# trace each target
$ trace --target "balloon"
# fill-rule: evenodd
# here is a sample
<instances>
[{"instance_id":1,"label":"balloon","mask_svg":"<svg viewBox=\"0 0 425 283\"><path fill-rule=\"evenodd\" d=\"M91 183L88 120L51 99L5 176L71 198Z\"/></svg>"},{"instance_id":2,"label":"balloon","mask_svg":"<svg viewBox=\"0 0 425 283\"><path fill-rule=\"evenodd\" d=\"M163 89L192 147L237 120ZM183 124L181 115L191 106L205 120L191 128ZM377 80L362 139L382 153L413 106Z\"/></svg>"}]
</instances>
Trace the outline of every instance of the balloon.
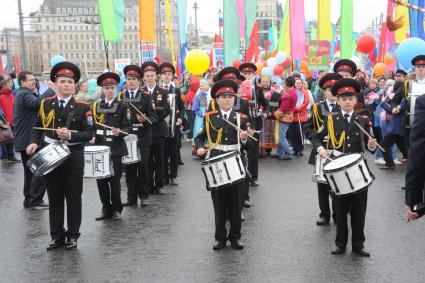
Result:
<instances>
[{"instance_id":1,"label":"balloon","mask_svg":"<svg viewBox=\"0 0 425 283\"><path fill-rule=\"evenodd\" d=\"M300 70L304 70L306 73L308 70L308 66L309 66L307 61L303 60L302 60L300 64Z\"/></svg>"},{"instance_id":2,"label":"balloon","mask_svg":"<svg viewBox=\"0 0 425 283\"><path fill-rule=\"evenodd\" d=\"M363 35L361 36L360 36L357 42L357 48L359 52L368 54L374 50L376 46L376 42L374 38L370 35Z\"/></svg>"},{"instance_id":3,"label":"balloon","mask_svg":"<svg viewBox=\"0 0 425 283\"><path fill-rule=\"evenodd\" d=\"M356 64L357 68L357 69L361 69L362 65L361 59L360 58L356 56L353 56L349 59L352 61Z\"/></svg>"},{"instance_id":4,"label":"balloon","mask_svg":"<svg viewBox=\"0 0 425 283\"><path fill-rule=\"evenodd\" d=\"M284 70L283 66L280 65L276 65L278 66L275 66L273 70L273 74L276 76L278 76L282 75Z\"/></svg>"},{"instance_id":5,"label":"balloon","mask_svg":"<svg viewBox=\"0 0 425 283\"><path fill-rule=\"evenodd\" d=\"M275 57L276 61L276 63L280 65L280 64L284 63L287 57L285 53L281 51L282 52L278 52Z\"/></svg>"},{"instance_id":6,"label":"balloon","mask_svg":"<svg viewBox=\"0 0 425 283\"><path fill-rule=\"evenodd\" d=\"M257 68L257 73L260 74L262 73L262 68L263 70L264 66L262 62L258 62L255 64Z\"/></svg>"},{"instance_id":7,"label":"balloon","mask_svg":"<svg viewBox=\"0 0 425 283\"><path fill-rule=\"evenodd\" d=\"M210 60L208 55L203 51L198 49L194 49L196 50L191 50L186 56L185 61L184 59L184 64L189 72L194 75L200 75L204 73L208 70L210 64Z\"/></svg>"},{"instance_id":8,"label":"balloon","mask_svg":"<svg viewBox=\"0 0 425 283\"><path fill-rule=\"evenodd\" d=\"M232 62L232 66L237 69L239 69L240 65L241 65L241 61L237 59Z\"/></svg>"},{"instance_id":9,"label":"balloon","mask_svg":"<svg viewBox=\"0 0 425 283\"><path fill-rule=\"evenodd\" d=\"M307 70L306 74L306 78L311 78L313 75L313 73L309 70Z\"/></svg>"},{"instance_id":10,"label":"balloon","mask_svg":"<svg viewBox=\"0 0 425 283\"><path fill-rule=\"evenodd\" d=\"M273 83L274 81L276 85L281 85L283 84L283 80L279 77L278 76L274 76L272 79Z\"/></svg>"},{"instance_id":11,"label":"balloon","mask_svg":"<svg viewBox=\"0 0 425 283\"><path fill-rule=\"evenodd\" d=\"M156 56L152 59L158 64L162 63L161 62L161 58L158 56Z\"/></svg>"},{"instance_id":12,"label":"balloon","mask_svg":"<svg viewBox=\"0 0 425 283\"><path fill-rule=\"evenodd\" d=\"M58 63L65 61L67 60L63 57L59 55L55 55L57 56L53 56L50 61L50 66L52 67Z\"/></svg>"},{"instance_id":13,"label":"balloon","mask_svg":"<svg viewBox=\"0 0 425 283\"><path fill-rule=\"evenodd\" d=\"M412 66L411 61L414 57L418 55L425 54L425 41L419 38L414 37L403 40L400 44L396 50L397 58L398 63L400 64L402 69L407 70L411 68Z\"/></svg>"},{"instance_id":14,"label":"balloon","mask_svg":"<svg viewBox=\"0 0 425 283\"><path fill-rule=\"evenodd\" d=\"M273 75L273 69L270 67L264 67L262 70L261 74L263 75L261 76L267 76L272 77Z\"/></svg>"},{"instance_id":15,"label":"balloon","mask_svg":"<svg viewBox=\"0 0 425 283\"><path fill-rule=\"evenodd\" d=\"M275 49L269 53L269 57L275 57L277 53L277 49Z\"/></svg>"},{"instance_id":16,"label":"balloon","mask_svg":"<svg viewBox=\"0 0 425 283\"><path fill-rule=\"evenodd\" d=\"M383 63L377 63L374 67L374 73L375 77L379 77L383 75L384 74L386 69L386 65Z\"/></svg>"},{"instance_id":17,"label":"balloon","mask_svg":"<svg viewBox=\"0 0 425 283\"><path fill-rule=\"evenodd\" d=\"M286 60L281 64L283 67L287 67L291 66L292 62L290 56L287 56Z\"/></svg>"},{"instance_id":18,"label":"balloon","mask_svg":"<svg viewBox=\"0 0 425 283\"><path fill-rule=\"evenodd\" d=\"M97 80L95 79L92 79L88 80L88 90L87 94L88 96L92 96L98 92L100 88L99 88L97 84Z\"/></svg>"},{"instance_id":19,"label":"balloon","mask_svg":"<svg viewBox=\"0 0 425 283\"><path fill-rule=\"evenodd\" d=\"M277 60L273 57L272 57L268 59L267 62L267 66L273 69L277 64L276 61Z\"/></svg>"},{"instance_id":20,"label":"balloon","mask_svg":"<svg viewBox=\"0 0 425 283\"><path fill-rule=\"evenodd\" d=\"M387 53L387 54L384 55L384 63L387 65L391 65L393 62L394 61L392 56L391 55Z\"/></svg>"}]
</instances>

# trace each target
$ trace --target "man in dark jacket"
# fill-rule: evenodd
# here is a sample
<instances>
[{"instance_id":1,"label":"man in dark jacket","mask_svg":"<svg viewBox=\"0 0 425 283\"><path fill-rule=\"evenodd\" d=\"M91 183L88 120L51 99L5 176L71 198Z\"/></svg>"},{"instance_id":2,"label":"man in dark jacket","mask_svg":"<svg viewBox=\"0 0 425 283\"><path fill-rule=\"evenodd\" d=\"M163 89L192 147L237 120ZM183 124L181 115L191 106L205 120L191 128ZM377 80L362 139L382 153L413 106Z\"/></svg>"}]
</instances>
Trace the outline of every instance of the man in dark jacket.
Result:
<instances>
[{"instance_id":1,"label":"man in dark jacket","mask_svg":"<svg viewBox=\"0 0 425 283\"><path fill-rule=\"evenodd\" d=\"M46 206L43 201L43 197L45 193L46 188L42 178L34 177L28 166L26 164L29 158L25 152L26 148L29 144L32 128L37 117L40 104L43 99L54 95L55 91L50 87L42 96L37 96L35 89L36 85L34 75L30 72L24 71L19 74L18 81L20 87L17 91L14 107L14 121L15 151L20 152L23 166L24 168L24 186L23 193L25 198L24 201L24 207L39 206Z\"/></svg>"}]
</instances>

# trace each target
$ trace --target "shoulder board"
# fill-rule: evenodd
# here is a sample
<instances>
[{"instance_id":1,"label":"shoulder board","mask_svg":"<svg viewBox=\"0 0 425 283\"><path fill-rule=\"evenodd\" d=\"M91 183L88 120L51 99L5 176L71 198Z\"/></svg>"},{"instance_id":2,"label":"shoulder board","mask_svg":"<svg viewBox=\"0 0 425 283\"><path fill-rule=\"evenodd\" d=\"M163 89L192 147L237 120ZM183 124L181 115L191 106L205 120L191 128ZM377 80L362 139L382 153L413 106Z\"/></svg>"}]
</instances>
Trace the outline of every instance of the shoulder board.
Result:
<instances>
[{"instance_id":1,"label":"shoulder board","mask_svg":"<svg viewBox=\"0 0 425 283\"><path fill-rule=\"evenodd\" d=\"M78 104L89 105L90 105L90 103L80 100L78 100L74 101Z\"/></svg>"},{"instance_id":2,"label":"shoulder board","mask_svg":"<svg viewBox=\"0 0 425 283\"><path fill-rule=\"evenodd\" d=\"M56 95L49 97L43 99L47 101L48 100L52 100L56 98L57 96L57 94L54 94Z\"/></svg>"},{"instance_id":3,"label":"shoulder board","mask_svg":"<svg viewBox=\"0 0 425 283\"><path fill-rule=\"evenodd\" d=\"M334 116L338 115L340 113L338 112L331 112L333 113L329 113L329 115Z\"/></svg>"},{"instance_id":4,"label":"shoulder board","mask_svg":"<svg viewBox=\"0 0 425 283\"><path fill-rule=\"evenodd\" d=\"M212 115L218 113L218 110L214 110L214 111L207 112L206 115Z\"/></svg>"}]
</instances>

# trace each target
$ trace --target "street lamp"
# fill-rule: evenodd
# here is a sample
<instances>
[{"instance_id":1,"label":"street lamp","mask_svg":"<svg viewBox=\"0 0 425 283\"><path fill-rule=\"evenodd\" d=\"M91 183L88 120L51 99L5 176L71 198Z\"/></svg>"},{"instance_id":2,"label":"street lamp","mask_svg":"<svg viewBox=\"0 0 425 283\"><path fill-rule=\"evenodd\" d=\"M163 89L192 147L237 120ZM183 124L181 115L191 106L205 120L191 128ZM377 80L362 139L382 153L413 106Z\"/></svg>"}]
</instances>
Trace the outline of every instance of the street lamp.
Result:
<instances>
[{"instance_id":1,"label":"street lamp","mask_svg":"<svg viewBox=\"0 0 425 283\"><path fill-rule=\"evenodd\" d=\"M195 30L196 44L196 48L198 48L198 27L197 14L198 6L196 2L196 0L193 7L193 8L195 11Z\"/></svg>"}]
</instances>

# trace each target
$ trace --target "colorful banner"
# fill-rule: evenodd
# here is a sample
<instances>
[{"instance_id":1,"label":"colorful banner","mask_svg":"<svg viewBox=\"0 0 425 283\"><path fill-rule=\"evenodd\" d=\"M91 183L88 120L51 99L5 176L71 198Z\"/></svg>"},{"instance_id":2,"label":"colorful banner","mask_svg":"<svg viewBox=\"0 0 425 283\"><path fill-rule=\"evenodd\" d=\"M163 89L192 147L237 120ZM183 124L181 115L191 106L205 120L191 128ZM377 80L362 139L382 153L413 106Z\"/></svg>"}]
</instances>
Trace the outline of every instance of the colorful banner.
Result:
<instances>
[{"instance_id":1,"label":"colorful banner","mask_svg":"<svg viewBox=\"0 0 425 283\"><path fill-rule=\"evenodd\" d=\"M245 41L248 48L248 42L249 44L251 33L252 35L252 30L257 19L257 0L245 0L245 20L246 24L245 35Z\"/></svg>"},{"instance_id":2,"label":"colorful banner","mask_svg":"<svg viewBox=\"0 0 425 283\"><path fill-rule=\"evenodd\" d=\"M282 51L286 53L287 56L291 56L291 41L290 37L289 10L289 2L286 2L286 3L283 16L281 23L279 41L278 47L278 51Z\"/></svg>"},{"instance_id":3,"label":"colorful banner","mask_svg":"<svg viewBox=\"0 0 425 283\"><path fill-rule=\"evenodd\" d=\"M353 37L352 39L353 31L353 0L345 0L341 2L341 18L340 16L341 26L340 31L341 37L340 42L341 40L340 46L341 50L340 53L342 59L347 59L351 58L353 51Z\"/></svg>"},{"instance_id":4,"label":"colorful banner","mask_svg":"<svg viewBox=\"0 0 425 283\"><path fill-rule=\"evenodd\" d=\"M245 0L236 0L235 5L236 3L236 8L239 18L239 29L240 39L245 40Z\"/></svg>"},{"instance_id":5,"label":"colorful banner","mask_svg":"<svg viewBox=\"0 0 425 283\"><path fill-rule=\"evenodd\" d=\"M178 19L179 35L180 43L183 44L186 42L186 28L187 8L187 0L177 0L177 9Z\"/></svg>"},{"instance_id":6,"label":"colorful banner","mask_svg":"<svg viewBox=\"0 0 425 283\"><path fill-rule=\"evenodd\" d=\"M180 58L178 60L178 64L180 67L180 74L179 78L181 78L184 73L186 72L186 68L184 64L184 62L186 55L188 52L188 46L187 42L186 42L181 45Z\"/></svg>"},{"instance_id":7,"label":"colorful banner","mask_svg":"<svg viewBox=\"0 0 425 283\"><path fill-rule=\"evenodd\" d=\"M224 44L221 42L215 43L213 43L212 50L212 66L216 68L217 68L218 63L220 62L221 67L222 66L224 61Z\"/></svg>"},{"instance_id":8,"label":"colorful banner","mask_svg":"<svg viewBox=\"0 0 425 283\"><path fill-rule=\"evenodd\" d=\"M323 41L311 40L309 41L308 52L308 56L309 68L312 70L324 70L324 71L328 70L329 66L330 56L330 52L331 46L329 41Z\"/></svg>"},{"instance_id":9,"label":"colorful banner","mask_svg":"<svg viewBox=\"0 0 425 283\"><path fill-rule=\"evenodd\" d=\"M239 29L235 29L235 27L239 27L239 19L236 7L236 0L227 0L223 1L224 23L225 21L224 30L224 66L231 66L233 61L240 58L240 42Z\"/></svg>"},{"instance_id":10,"label":"colorful banner","mask_svg":"<svg viewBox=\"0 0 425 283\"><path fill-rule=\"evenodd\" d=\"M400 43L407 38L407 34L408 34L410 29L409 20L409 13L408 8L401 5L396 5L395 19L400 19L398 18L403 17L404 21L404 25L402 27L395 31L395 35L396 43ZM400 0L404 3L407 3L407 0Z\"/></svg>"},{"instance_id":11,"label":"colorful banner","mask_svg":"<svg viewBox=\"0 0 425 283\"><path fill-rule=\"evenodd\" d=\"M410 37L418 37L419 34L418 29L418 11L414 9L410 9L408 10L409 14L410 33ZM419 0L408 0L409 4L417 6L419 5Z\"/></svg>"},{"instance_id":12,"label":"colorful banner","mask_svg":"<svg viewBox=\"0 0 425 283\"><path fill-rule=\"evenodd\" d=\"M131 62L130 58L124 58L120 59L115 59L114 62L114 68L117 73L122 74L123 74L123 69L127 66L131 64Z\"/></svg>"},{"instance_id":13,"label":"colorful banner","mask_svg":"<svg viewBox=\"0 0 425 283\"><path fill-rule=\"evenodd\" d=\"M318 0L318 39L320 40L331 41L332 39L332 34L331 13L331 0Z\"/></svg>"},{"instance_id":14,"label":"colorful banner","mask_svg":"<svg viewBox=\"0 0 425 283\"><path fill-rule=\"evenodd\" d=\"M122 40L124 32L124 25L125 5L124 0L98 0L97 2L101 25L102 27L102 32L104 41L109 42L118 42Z\"/></svg>"},{"instance_id":15,"label":"colorful banner","mask_svg":"<svg viewBox=\"0 0 425 283\"><path fill-rule=\"evenodd\" d=\"M170 1L168 0L165 1L166 10L167 24L169 39L169 46L171 50L172 59L172 63L174 66L176 62L175 62L174 43L172 31L171 20L171 10Z\"/></svg>"},{"instance_id":16,"label":"colorful banner","mask_svg":"<svg viewBox=\"0 0 425 283\"><path fill-rule=\"evenodd\" d=\"M305 27L304 4L304 0L289 0L290 29L291 35L291 40L292 60L300 60L304 59L305 55L305 48L304 50L305 42Z\"/></svg>"},{"instance_id":17,"label":"colorful banner","mask_svg":"<svg viewBox=\"0 0 425 283\"><path fill-rule=\"evenodd\" d=\"M144 43L142 42L140 46L140 53L141 63L148 61L153 61L156 56L156 45L153 43Z\"/></svg>"},{"instance_id":18,"label":"colorful banner","mask_svg":"<svg viewBox=\"0 0 425 283\"><path fill-rule=\"evenodd\" d=\"M246 52L245 57L245 62L253 62L253 63L257 62L258 58L259 50L259 38L258 36L259 26L258 22L255 22L255 23L252 30L251 35L249 39L249 46Z\"/></svg>"},{"instance_id":19,"label":"colorful banner","mask_svg":"<svg viewBox=\"0 0 425 283\"><path fill-rule=\"evenodd\" d=\"M145 42L154 42L156 41L155 30L155 15L154 2L156 1L148 0L139 0L139 21L140 37L140 41Z\"/></svg>"}]
</instances>

